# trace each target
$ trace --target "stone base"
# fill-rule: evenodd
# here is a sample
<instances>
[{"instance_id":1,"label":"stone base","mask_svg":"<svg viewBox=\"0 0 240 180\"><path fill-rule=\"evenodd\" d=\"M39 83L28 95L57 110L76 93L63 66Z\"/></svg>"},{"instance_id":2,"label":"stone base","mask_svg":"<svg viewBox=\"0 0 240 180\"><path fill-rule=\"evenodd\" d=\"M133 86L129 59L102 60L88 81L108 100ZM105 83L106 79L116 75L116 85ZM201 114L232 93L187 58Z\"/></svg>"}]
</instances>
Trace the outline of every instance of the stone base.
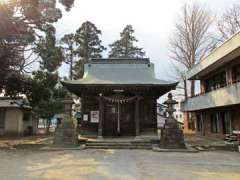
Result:
<instances>
[{"instance_id":1,"label":"stone base","mask_svg":"<svg viewBox=\"0 0 240 180\"><path fill-rule=\"evenodd\" d=\"M61 146L68 145L76 145L77 143L77 139L76 135L75 130L74 128L65 128L61 127L63 128L57 128L55 132L54 144L57 145Z\"/></svg>"},{"instance_id":2,"label":"stone base","mask_svg":"<svg viewBox=\"0 0 240 180\"><path fill-rule=\"evenodd\" d=\"M163 128L161 132L161 137L159 147L165 149L186 149L186 147L184 141L183 131L177 128Z\"/></svg>"},{"instance_id":3,"label":"stone base","mask_svg":"<svg viewBox=\"0 0 240 180\"><path fill-rule=\"evenodd\" d=\"M174 149L170 148L172 149L161 148L157 146L153 145L152 150L156 152L181 152L192 153L196 153L201 152L195 149L190 147L186 147L186 149Z\"/></svg>"}]
</instances>

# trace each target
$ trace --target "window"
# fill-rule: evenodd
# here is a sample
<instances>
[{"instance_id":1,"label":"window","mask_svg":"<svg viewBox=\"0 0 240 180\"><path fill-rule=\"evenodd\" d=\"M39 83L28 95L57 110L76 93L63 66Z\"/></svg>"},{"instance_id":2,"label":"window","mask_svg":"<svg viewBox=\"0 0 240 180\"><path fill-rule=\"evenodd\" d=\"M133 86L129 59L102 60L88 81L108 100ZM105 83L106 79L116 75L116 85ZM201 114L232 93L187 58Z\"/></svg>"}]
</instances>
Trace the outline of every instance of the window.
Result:
<instances>
[{"instance_id":1,"label":"window","mask_svg":"<svg viewBox=\"0 0 240 180\"><path fill-rule=\"evenodd\" d=\"M237 82L240 81L240 65L238 65L234 67L232 72L232 76L233 82Z\"/></svg>"},{"instance_id":2,"label":"window","mask_svg":"<svg viewBox=\"0 0 240 180\"><path fill-rule=\"evenodd\" d=\"M0 128L4 128L5 126L5 110L4 109L0 109Z\"/></svg>"},{"instance_id":3,"label":"window","mask_svg":"<svg viewBox=\"0 0 240 180\"><path fill-rule=\"evenodd\" d=\"M211 132L214 133L219 133L220 132L219 121L219 114L217 113L213 113L213 115L212 113L210 117L211 125Z\"/></svg>"},{"instance_id":4,"label":"window","mask_svg":"<svg viewBox=\"0 0 240 180\"><path fill-rule=\"evenodd\" d=\"M206 92L212 91L219 88L226 86L226 73L227 72L223 71L219 73L206 80Z\"/></svg>"},{"instance_id":5,"label":"window","mask_svg":"<svg viewBox=\"0 0 240 180\"><path fill-rule=\"evenodd\" d=\"M231 132L231 128L232 130L231 125L231 117L229 113L230 112L224 112L220 113L222 125L223 134L230 134Z\"/></svg>"},{"instance_id":6,"label":"window","mask_svg":"<svg viewBox=\"0 0 240 180\"><path fill-rule=\"evenodd\" d=\"M189 115L188 125L188 129L189 129L194 131L195 129L195 125L192 114L190 112Z\"/></svg>"}]
</instances>

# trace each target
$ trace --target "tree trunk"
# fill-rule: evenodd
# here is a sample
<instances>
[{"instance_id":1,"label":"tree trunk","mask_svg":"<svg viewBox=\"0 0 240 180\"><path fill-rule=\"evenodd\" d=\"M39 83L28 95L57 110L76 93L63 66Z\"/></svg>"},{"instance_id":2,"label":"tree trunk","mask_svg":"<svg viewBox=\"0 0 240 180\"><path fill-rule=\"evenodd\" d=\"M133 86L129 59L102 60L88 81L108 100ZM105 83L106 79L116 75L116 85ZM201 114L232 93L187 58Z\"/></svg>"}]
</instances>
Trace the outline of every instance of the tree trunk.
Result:
<instances>
[{"instance_id":1,"label":"tree trunk","mask_svg":"<svg viewBox=\"0 0 240 180\"><path fill-rule=\"evenodd\" d=\"M46 133L49 133L49 131L51 123L51 119L47 119L46 121L47 121Z\"/></svg>"},{"instance_id":2,"label":"tree trunk","mask_svg":"<svg viewBox=\"0 0 240 180\"><path fill-rule=\"evenodd\" d=\"M184 90L185 102L188 98L187 87L187 81L185 78L183 82L184 82ZM187 117L183 120L186 122L186 128L189 129L188 125L189 123L188 124L189 120L189 112L183 112L187 115L184 117Z\"/></svg>"},{"instance_id":3,"label":"tree trunk","mask_svg":"<svg viewBox=\"0 0 240 180\"><path fill-rule=\"evenodd\" d=\"M184 81L184 95L186 101L188 99L187 90L187 81L184 79L183 83Z\"/></svg>"},{"instance_id":4,"label":"tree trunk","mask_svg":"<svg viewBox=\"0 0 240 180\"><path fill-rule=\"evenodd\" d=\"M74 79L73 78L73 54L72 56L73 52L71 52L71 56L70 59L71 57L70 62L70 80Z\"/></svg>"},{"instance_id":5,"label":"tree trunk","mask_svg":"<svg viewBox=\"0 0 240 180\"><path fill-rule=\"evenodd\" d=\"M195 94L195 81L193 80L191 80L191 96L192 98Z\"/></svg>"}]
</instances>

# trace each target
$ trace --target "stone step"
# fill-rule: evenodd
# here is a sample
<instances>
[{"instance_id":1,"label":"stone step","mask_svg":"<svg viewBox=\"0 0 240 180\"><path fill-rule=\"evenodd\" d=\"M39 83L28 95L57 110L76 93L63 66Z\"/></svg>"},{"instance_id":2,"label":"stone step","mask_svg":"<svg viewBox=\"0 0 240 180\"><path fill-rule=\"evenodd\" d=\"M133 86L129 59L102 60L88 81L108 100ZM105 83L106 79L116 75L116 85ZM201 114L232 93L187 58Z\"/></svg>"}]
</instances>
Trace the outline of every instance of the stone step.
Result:
<instances>
[{"instance_id":1,"label":"stone step","mask_svg":"<svg viewBox=\"0 0 240 180\"><path fill-rule=\"evenodd\" d=\"M94 144L86 144L87 147L93 147L91 146L98 147L96 146L102 147L100 146L114 147L152 147L152 145L116 145L110 144L112 145L106 144L101 145L97 144L98 145Z\"/></svg>"},{"instance_id":2,"label":"stone step","mask_svg":"<svg viewBox=\"0 0 240 180\"><path fill-rule=\"evenodd\" d=\"M120 146L124 146L139 145L146 146L150 146L153 144L151 143L118 143L120 142L116 143L109 143L106 142L102 143L86 143L86 145L97 145L95 146L100 145L104 145L108 146L106 145L111 146L117 145Z\"/></svg>"},{"instance_id":3,"label":"stone step","mask_svg":"<svg viewBox=\"0 0 240 180\"><path fill-rule=\"evenodd\" d=\"M86 148L89 149L144 149L148 150L153 148L150 146L116 146L118 145L114 146L102 146L104 145L100 146L88 146L87 144Z\"/></svg>"},{"instance_id":4,"label":"stone step","mask_svg":"<svg viewBox=\"0 0 240 180\"><path fill-rule=\"evenodd\" d=\"M111 140L112 141L108 140L107 141L103 140L93 141L89 140L91 141L85 141L88 143L151 143L151 141L146 141L148 140L144 141L142 140L140 141L129 141L125 140L125 141Z\"/></svg>"},{"instance_id":5,"label":"stone step","mask_svg":"<svg viewBox=\"0 0 240 180\"><path fill-rule=\"evenodd\" d=\"M104 141L102 142L87 142L86 144L86 148L91 149L151 149L152 147L152 143L150 142L121 142L117 141L113 142L108 142Z\"/></svg>"}]
</instances>

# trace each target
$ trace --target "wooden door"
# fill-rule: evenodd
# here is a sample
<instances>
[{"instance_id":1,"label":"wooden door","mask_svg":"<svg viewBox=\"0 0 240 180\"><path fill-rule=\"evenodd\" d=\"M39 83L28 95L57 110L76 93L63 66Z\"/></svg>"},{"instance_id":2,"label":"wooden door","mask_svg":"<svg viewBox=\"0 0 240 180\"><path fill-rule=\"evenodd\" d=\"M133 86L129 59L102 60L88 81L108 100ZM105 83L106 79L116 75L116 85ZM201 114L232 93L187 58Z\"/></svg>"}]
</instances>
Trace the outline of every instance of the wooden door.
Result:
<instances>
[{"instance_id":1,"label":"wooden door","mask_svg":"<svg viewBox=\"0 0 240 180\"><path fill-rule=\"evenodd\" d=\"M132 103L124 103L126 104L121 104L120 107L120 131L121 136L133 136L134 134L134 104Z\"/></svg>"},{"instance_id":2,"label":"wooden door","mask_svg":"<svg viewBox=\"0 0 240 180\"><path fill-rule=\"evenodd\" d=\"M132 103L126 103L122 104L114 103L109 103L105 105L104 117L103 126L103 135L106 136L133 136L134 134L134 104Z\"/></svg>"},{"instance_id":3,"label":"wooden door","mask_svg":"<svg viewBox=\"0 0 240 180\"><path fill-rule=\"evenodd\" d=\"M118 123L118 109L116 104L112 103L107 103L106 105L105 103L104 111L105 109L104 113L103 130L103 135L106 136L114 136L118 135L117 129Z\"/></svg>"}]
</instances>

